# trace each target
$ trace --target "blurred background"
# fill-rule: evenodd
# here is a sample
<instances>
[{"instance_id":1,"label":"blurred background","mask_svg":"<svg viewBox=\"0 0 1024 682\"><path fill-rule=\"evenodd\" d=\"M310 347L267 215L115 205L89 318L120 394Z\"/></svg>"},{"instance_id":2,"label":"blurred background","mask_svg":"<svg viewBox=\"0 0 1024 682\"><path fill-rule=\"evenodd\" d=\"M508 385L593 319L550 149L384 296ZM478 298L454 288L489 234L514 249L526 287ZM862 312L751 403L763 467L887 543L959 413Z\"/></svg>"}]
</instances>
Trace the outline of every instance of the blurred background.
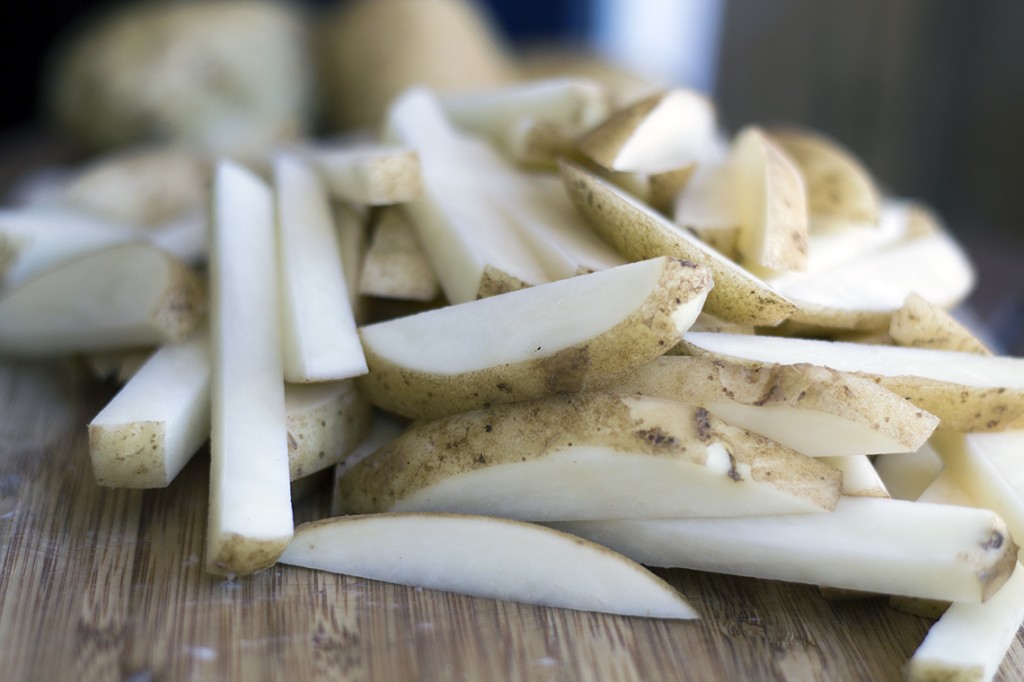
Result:
<instances>
[{"instance_id":1,"label":"blurred background","mask_svg":"<svg viewBox=\"0 0 1024 682\"><path fill-rule=\"evenodd\" d=\"M727 130L748 123L797 123L827 132L861 157L885 187L894 194L922 198L937 208L977 261L982 281L972 303L986 322L1008 336L1021 336L1024 272L1017 261L1024 252L1024 126L1024 0L859 0L850 3L801 0L489 0L482 3L506 38L516 46L559 42L586 46L634 70L663 82L690 85L712 94ZM98 5L80 0L3 0L0 4L0 153L42 143L38 89L47 52L55 38Z\"/></svg>"}]
</instances>

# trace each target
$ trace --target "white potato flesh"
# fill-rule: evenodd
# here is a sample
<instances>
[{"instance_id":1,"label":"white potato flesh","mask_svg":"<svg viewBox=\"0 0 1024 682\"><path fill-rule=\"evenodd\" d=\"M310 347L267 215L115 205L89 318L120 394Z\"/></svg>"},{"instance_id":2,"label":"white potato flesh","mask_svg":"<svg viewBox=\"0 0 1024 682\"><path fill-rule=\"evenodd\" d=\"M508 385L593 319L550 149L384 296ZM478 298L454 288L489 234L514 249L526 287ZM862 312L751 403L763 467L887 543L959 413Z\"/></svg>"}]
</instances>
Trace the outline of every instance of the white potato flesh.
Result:
<instances>
[{"instance_id":1,"label":"white potato flesh","mask_svg":"<svg viewBox=\"0 0 1024 682\"><path fill-rule=\"evenodd\" d=\"M642 566L599 546L551 529L510 520L476 516L418 514L389 514L335 518L300 526L280 562L405 585L544 606L636 616L678 619L697 618L697 614L673 588Z\"/></svg>"},{"instance_id":2,"label":"white potato flesh","mask_svg":"<svg viewBox=\"0 0 1024 682\"><path fill-rule=\"evenodd\" d=\"M1018 563L1012 575L992 597L982 604L957 603L950 606L937 622L933 624L924 640L908 661L905 678L909 682L931 682L935 680L975 681L986 682L993 679L1024 621L1024 569Z\"/></svg>"},{"instance_id":3,"label":"white potato flesh","mask_svg":"<svg viewBox=\"0 0 1024 682\"><path fill-rule=\"evenodd\" d=\"M881 593L977 603L984 601L1004 583L1016 564L1017 549L1000 517L987 510L868 497L843 497L831 513L727 519L618 520L560 523L553 525L618 551L645 565L684 568Z\"/></svg>"},{"instance_id":4,"label":"white potato flesh","mask_svg":"<svg viewBox=\"0 0 1024 682\"><path fill-rule=\"evenodd\" d=\"M842 494L846 496L863 497L875 497L886 498L890 496L884 484L874 468L868 456L863 454L846 456L826 457L821 459L826 463L842 472Z\"/></svg>"},{"instance_id":5,"label":"white potato flesh","mask_svg":"<svg viewBox=\"0 0 1024 682\"><path fill-rule=\"evenodd\" d=\"M327 468L345 459L367 433L372 415L372 407L358 392L353 381L349 380L308 384L285 384L285 405L287 422L290 477L294 480Z\"/></svg>"},{"instance_id":6,"label":"white potato flesh","mask_svg":"<svg viewBox=\"0 0 1024 682\"><path fill-rule=\"evenodd\" d=\"M605 168L616 171L654 173L675 169L704 161L712 155L716 130L716 116L713 104L704 96L696 91L677 88L662 93L617 112L580 142L581 150Z\"/></svg>"},{"instance_id":7,"label":"white potato flesh","mask_svg":"<svg viewBox=\"0 0 1024 682\"><path fill-rule=\"evenodd\" d=\"M201 279L183 263L167 253L145 243L129 243L86 254L38 273L17 287L4 291L0 299L0 353L27 356L38 356L129 349L182 341L192 332L205 308L205 288Z\"/></svg>"},{"instance_id":8,"label":"white potato flesh","mask_svg":"<svg viewBox=\"0 0 1024 682\"><path fill-rule=\"evenodd\" d=\"M410 216L449 301L459 303L474 300L480 295L490 295L550 281L549 277L512 220L494 207L487 192L501 192L503 187L493 185L494 174L506 174L511 170L495 150L482 141L460 133L445 117L434 95L425 88L408 90L396 100L389 110L385 135L388 140L416 149L421 159L424 192L419 198L402 206Z\"/></svg>"},{"instance_id":9,"label":"white potato flesh","mask_svg":"<svg viewBox=\"0 0 1024 682\"><path fill-rule=\"evenodd\" d=\"M942 461L931 445L927 443L914 452L888 454L875 458L874 466L890 495L895 499L908 500L916 500L939 474L943 467Z\"/></svg>"},{"instance_id":10,"label":"white potato flesh","mask_svg":"<svg viewBox=\"0 0 1024 682\"><path fill-rule=\"evenodd\" d=\"M83 210L53 206L31 206L26 208L0 210L0 286L9 289L54 266L82 255L121 244L145 241L147 235L139 229L100 217Z\"/></svg>"},{"instance_id":11,"label":"white potato flesh","mask_svg":"<svg viewBox=\"0 0 1024 682\"><path fill-rule=\"evenodd\" d=\"M404 213L394 208L382 209L374 227L373 233L363 261L359 282L359 293L364 295L405 300L431 301L439 295L440 290L437 278L413 228Z\"/></svg>"},{"instance_id":12,"label":"white potato flesh","mask_svg":"<svg viewBox=\"0 0 1024 682\"><path fill-rule=\"evenodd\" d=\"M954 471L943 469L927 486L918 497L916 501L924 503L952 505L968 507L980 507L970 489L964 485L963 477L957 475Z\"/></svg>"},{"instance_id":13,"label":"white potato flesh","mask_svg":"<svg viewBox=\"0 0 1024 682\"><path fill-rule=\"evenodd\" d=\"M683 261L660 258L626 265L523 290L361 327L360 331L371 372L359 380L373 403L412 418L438 416L494 403L534 398L554 393L574 392L599 385L666 352L698 316L712 283L707 270Z\"/></svg>"},{"instance_id":14,"label":"white potato flesh","mask_svg":"<svg viewBox=\"0 0 1024 682\"><path fill-rule=\"evenodd\" d=\"M314 148L303 151L301 155L317 170L332 198L361 205L378 206L409 202L422 193L422 182L419 156L415 151L404 147L377 145L352 145L348 146Z\"/></svg>"},{"instance_id":15,"label":"white potato flesh","mask_svg":"<svg viewBox=\"0 0 1024 682\"><path fill-rule=\"evenodd\" d=\"M724 161L698 165L691 174L687 183L675 200L673 216L675 223L684 228L693 231L704 241L730 257L734 255L735 243L742 220L736 198L736 183L732 164Z\"/></svg>"},{"instance_id":16,"label":"white potato flesh","mask_svg":"<svg viewBox=\"0 0 1024 682\"><path fill-rule=\"evenodd\" d=\"M338 380L364 374L367 366L358 335L342 265L339 245L326 192L314 172L299 160L284 155L275 162L275 182L277 198L277 223L284 373L285 380L295 383Z\"/></svg>"},{"instance_id":17,"label":"white potato flesh","mask_svg":"<svg viewBox=\"0 0 1024 682\"><path fill-rule=\"evenodd\" d=\"M227 160L217 167L214 188L210 270L211 283L210 322L212 356L210 505L205 559L208 572L223 574L248 574L272 565L288 543L293 532L283 372L282 347L273 197L271 189L251 172Z\"/></svg>"},{"instance_id":18,"label":"white potato flesh","mask_svg":"<svg viewBox=\"0 0 1024 682\"><path fill-rule=\"evenodd\" d=\"M807 267L808 210L806 189L799 171L785 155L758 128L746 128L738 133L732 147L730 158L734 180L734 196L741 219L736 248L742 264L755 270L781 271L802 270Z\"/></svg>"},{"instance_id":19,"label":"white potato flesh","mask_svg":"<svg viewBox=\"0 0 1024 682\"><path fill-rule=\"evenodd\" d=\"M88 425L90 457L97 482L101 485L136 488L166 487L207 439L210 432L210 369L208 332L202 327L185 343L165 345L152 356Z\"/></svg>"},{"instance_id":20,"label":"white potato flesh","mask_svg":"<svg viewBox=\"0 0 1024 682\"><path fill-rule=\"evenodd\" d=\"M209 218L208 211L204 210L183 214L171 220L150 228L148 235L154 245L171 253L187 263L194 265L205 262L208 253L209 231Z\"/></svg>"}]
</instances>

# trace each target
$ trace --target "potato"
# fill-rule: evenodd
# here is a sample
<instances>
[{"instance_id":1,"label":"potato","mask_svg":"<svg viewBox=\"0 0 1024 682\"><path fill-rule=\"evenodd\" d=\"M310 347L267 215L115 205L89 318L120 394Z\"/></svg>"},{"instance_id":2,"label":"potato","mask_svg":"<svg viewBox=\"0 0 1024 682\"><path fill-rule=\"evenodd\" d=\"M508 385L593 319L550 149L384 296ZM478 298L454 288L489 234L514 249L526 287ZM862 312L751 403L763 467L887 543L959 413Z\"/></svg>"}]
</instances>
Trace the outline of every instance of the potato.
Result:
<instances>
[{"instance_id":1,"label":"potato","mask_svg":"<svg viewBox=\"0 0 1024 682\"><path fill-rule=\"evenodd\" d=\"M285 388L285 403L290 477L293 481L332 466L345 459L364 437L369 430L372 414L372 407L358 392L353 381L349 380L311 384L287 384Z\"/></svg>"},{"instance_id":2,"label":"potato","mask_svg":"<svg viewBox=\"0 0 1024 682\"><path fill-rule=\"evenodd\" d=\"M89 151L113 148L144 141L175 142L221 154L255 155L277 141L296 137L308 129L311 111L312 72L303 17L294 4L254 0L228 0L217 2L161 0L134 4L102 15L80 29L56 56L48 84L47 101L49 115L74 145Z\"/></svg>"},{"instance_id":3,"label":"potato","mask_svg":"<svg viewBox=\"0 0 1024 682\"><path fill-rule=\"evenodd\" d=\"M433 301L438 295L440 290L437 278L415 232L404 214L398 208L389 208L380 213L375 223L370 243L365 256L359 282L359 293L369 296L419 301Z\"/></svg>"},{"instance_id":4,"label":"potato","mask_svg":"<svg viewBox=\"0 0 1024 682\"><path fill-rule=\"evenodd\" d=\"M382 206L411 201L422 193L422 184L419 157L415 151L404 148L379 145L343 145L335 147L318 147L298 152L303 158L317 169L332 197L339 200L366 206Z\"/></svg>"},{"instance_id":5,"label":"potato","mask_svg":"<svg viewBox=\"0 0 1024 682\"><path fill-rule=\"evenodd\" d=\"M700 408L649 397L585 393L480 409L415 426L347 472L337 483L344 512L414 511L477 513L534 521L616 518L671 518L809 513L831 510L840 495L841 474L824 463L802 456L767 439L726 424Z\"/></svg>"},{"instance_id":6,"label":"potato","mask_svg":"<svg viewBox=\"0 0 1024 682\"><path fill-rule=\"evenodd\" d=\"M462 0L351 0L341 3L320 22L317 37L317 51L327 122L334 130L375 126L394 97L414 84L445 91L498 86L514 79L515 68L503 46L476 4Z\"/></svg>"},{"instance_id":7,"label":"potato","mask_svg":"<svg viewBox=\"0 0 1024 682\"><path fill-rule=\"evenodd\" d=\"M295 537L280 559L284 563L413 586L554 607L658 618L691 619L698 615L672 587L643 567L603 547L545 527L504 519L452 514L381 514L327 519L297 527Z\"/></svg>"},{"instance_id":8,"label":"potato","mask_svg":"<svg viewBox=\"0 0 1024 682\"><path fill-rule=\"evenodd\" d=\"M912 293L907 296L902 307L893 314L890 320L888 333L895 343L902 346L947 350L992 355L992 351L968 329L942 308L929 302L918 294Z\"/></svg>"},{"instance_id":9,"label":"potato","mask_svg":"<svg viewBox=\"0 0 1024 682\"><path fill-rule=\"evenodd\" d=\"M412 418L431 418L485 406L583 390L599 386L664 353L696 317L712 284L707 269L682 261L662 257L518 291L362 327L360 331L370 372L358 379L361 390L378 406Z\"/></svg>"}]
</instances>

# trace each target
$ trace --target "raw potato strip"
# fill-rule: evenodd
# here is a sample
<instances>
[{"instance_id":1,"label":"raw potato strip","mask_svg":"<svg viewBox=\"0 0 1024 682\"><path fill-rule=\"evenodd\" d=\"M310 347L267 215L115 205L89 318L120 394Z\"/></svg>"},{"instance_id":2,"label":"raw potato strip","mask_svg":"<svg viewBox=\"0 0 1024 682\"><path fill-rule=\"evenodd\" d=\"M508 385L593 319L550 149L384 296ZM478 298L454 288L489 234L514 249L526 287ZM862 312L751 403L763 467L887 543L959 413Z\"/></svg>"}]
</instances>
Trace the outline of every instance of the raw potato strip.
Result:
<instances>
[{"instance_id":1,"label":"raw potato strip","mask_svg":"<svg viewBox=\"0 0 1024 682\"><path fill-rule=\"evenodd\" d=\"M819 133L796 129L774 129L769 131L769 138L782 149L801 171L806 183L809 213L814 217L838 220L877 223L880 203L880 193L871 175L859 160L833 140Z\"/></svg>"},{"instance_id":2,"label":"raw potato strip","mask_svg":"<svg viewBox=\"0 0 1024 682\"><path fill-rule=\"evenodd\" d=\"M685 353L752 365L809 363L866 376L940 418L944 428L968 431L993 431L1011 428L1024 417L1024 359L1001 356L984 356L968 353L888 346L869 346L854 343L733 334L691 332L685 335L681 346Z\"/></svg>"},{"instance_id":3,"label":"raw potato strip","mask_svg":"<svg viewBox=\"0 0 1024 682\"><path fill-rule=\"evenodd\" d=\"M898 345L911 347L928 348L992 355L992 351L979 339L945 310L929 302L914 292L907 296L902 307L893 314L889 326L888 334Z\"/></svg>"},{"instance_id":4,"label":"raw potato strip","mask_svg":"<svg viewBox=\"0 0 1024 682\"><path fill-rule=\"evenodd\" d=\"M1018 563L1011 577L992 597L982 604L954 603L931 627L925 639L908 662L905 678L909 682L932 682L936 680L974 680L987 682L993 679L1024 620L1024 571Z\"/></svg>"},{"instance_id":5,"label":"raw potato strip","mask_svg":"<svg viewBox=\"0 0 1024 682\"><path fill-rule=\"evenodd\" d=\"M820 458L826 463L843 473L842 492L843 496L889 498L890 495L867 455L863 454Z\"/></svg>"},{"instance_id":6,"label":"raw potato strip","mask_svg":"<svg viewBox=\"0 0 1024 682\"><path fill-rule=\"evenodd\" d=\"M618 188L575 165L563 162L560 167L567 190L577 209L607 242L627 258L639 260L665 255L691 261L705 266L711 271L715 285L707 300L705 311L731 322L769 326L777 325L796 310L796 306L751 274L664 217Z\"/></svg>"},{"instance_id":7,"label":"raw potato strip","mask_svg":"<svg viewBox=\"0 0 1024 682\"><path fill-rule=\"evenodd\" d=\"M757 128L746 128L737 134L730 153L730 160L735 178L735 199L739 206L741 223L736 246L741 264L758 270L783 271L807 269L807 257L808 217L806 189L799 171L786 156Z\"/></svg>"},{"instance_id":8,"label":"raw potato strip","mask_svg":"<svg viewBox=\"0 0 1024 682\"><path fill-rule=\"evenodd\" d=\"M358 285L367 246L365 224L367 216L352 206L339 202L333 202L332 214L338 240L342 266L350 305L357 323L362 322L365 312L365 300L360 296Z\"/></svg>"},{"instance_id":9,"label":"raw potato strip","mask_svg":"<svg viewBox=\"0 0 1024 682\"><path fill-rule=\"evenodd\" d=\"M678 88L656 94L615 113L580 141L581 151L604 168L615 171L653 173L674 170L702 162L711 155L715 147L716 117L714 106L706 97L695 91Z\"/></svg>"},{"instance_id":10,"label":"raw potato strip","mask_svg":"<svg viewBox=\"0 0 1024 682\"><path fill-rule=\"evenodd\" d=\"M138 229L71 208L45 206L0 210L0 289L10 289L55 266L87 254L122 244L145 241L146 235Z\"/></svg>"},{"instance_id":11,"label":"raw potato strip","mask_svg":"<svg viewBox=\"0 0 1024 682\"><path fill-rule=\"evenodd\" d=\"M359 292L364 295L406 300L425 301L435 300L440 291L438 281L427 256L405 214L394 208L382 210L376 222L370 242L363 261L359 284Z\"/></svg>"},{"instance_id":12,"label":"raw potato strip","mask_svg":"<svg viewBox=\"0 0 1024 682\"><path fill-rule=\"evenodd\" d=\"M37 274L14 289L4 291L0 297L0 353L24 356L39 356L117 350L183 341L194 329L205 308L205 285L199 276L170 254L144 243L133 243L113 247L84 255Z\"/></svg>"},{"instance_id":13,"label":"raw potato strip","mask_svg":"<svg viewBox=\"0 0 1024 682\"><path fill-rule=\"evenodd\" d=\"M371 405L357 392L353 379L315 384L287 384L285 389L290 477L294 480L327 468L345 459L364 437L369 428L372 415Z\"/></svg>"},{"instance_id":14,"label":"raw potato strip","mask_svg":"<svg viewBox=\"0 0 1024 682\"><path fill-rule=\"evenodd\" d=\"M842 497L832 513L725 519L616 520L551 524L604 545L648 566L676 567L882 593L979 603L996 593L1016 566L1017 549L1000 517L987 510L868 497Z\"/></svg>"},{"instance_id":15,"label":"raw potato strip","mask_svg":"<svg viewBox=\"0 0 1024 682\"><path fill-rule=\"evenodd\" d=\"M874 466L890 495L895 499L908 500L916 500L935 479L943 469L943 462L930 444L926 443L920 448L913 452L889 454L875 458Z\"/></svg>"},{"instance_id":16,"label":"raw potato strip","mask_svg":"<svg viewBox=\"0 0 1024 682\"><path fill-rule=\"evenodd\" d=\"M831 510L839 497L841 475L826 464L799 455L767 439L719 421L700 408L649 397L585 393L476 410L415 426L347 472L338 483L344 513L407 511L478 513L534 521L616 518L650 518L803 514Z\"/></svg>"},{"instance_id":17,"label":"raw potato strip","mask_svg":"<svg viewBox=\"0 0 1024 682\"><path fill-rule=\"evenodd\" d=\"M643 567L607 549L542 526L489 517L442 514L388 514L327 519L300 526L280 562L412 586L544 606L657 618L692 619L698 615L672 587Z\"/></svg>"},{"instance_id":18,"label":"raw potato strip","mask_svg":"<svg viewBox=\"0 0 1024 682\"><path fill-rule=\"evenodd\" d=\"M303 155L318 171L332 197L336 199L362 205L377 206L405 203L413 200L422 194L421 166L418 154L413 150L401 147L367 145L335 148L323 148L307 150Z\"/></svg>"},{"instance_id":19,"label":"raw potato strip","mask_svg":"<svg viewBox=\"0 0 1024 682\"><path fill-rule=\"evenodd\" d=\"M212 407L210 505L205 561L207 570L218 574L248 574L271 566L287 546L293 532L285 405L273 198L270 188L247 170L231 162L222 162L215 175L210 265L211 289Z\"/></svg>"},{"instance_id":20,"label":"raw potato strip","mask_svg":"<svg viewBox=\"0 0 1024 682\"><path fill-rule=\"evenodd\" d=\"M513 222L488 200L488 192L501 193L502 187L492 187L494 174L507 170L504 160L484 142L460 134L445 117L433 94L424 88L408 90L389 109L386 138L416 149L421 159L424 191L420 197L404 205L439 278L447 299L453 303L461 303L542 283L550 279Z\"/></svg>"},{"instance_id":21,"label":"raw potato strip","mask_svg":"<svg viewBox=\"0 0 1024 682\"><path fill-rule=\"evenodd\" d=\"M700 405L724 421L761 434L808 456L843 456L917 450L925 443L938 424L938 419L868 379L827 369L813 364L773 365L765 367L750 367L741 363L684 356L665 356L637 369L613 386L613 390L648 395Z\"/></svg>"},{"instance_id":22,"label":"raw potato strip","mask_svg":"<svg viewBox=\"0 0 1024 682\"><path fill-rule=\"evenodd\" d=\"M598 386L665 353L696 318L712 285L708 270L687 262L663 258L633 263L516 292L365 326L359 329L371 372L359 379L360 388L374 404L407 417L432 418L493 404L519 401L559 393L571 393Z\"/></svg>"},{"instance_id":23,"label":"raw potato strip","mask_svg":"<svg viewBox=\"0 0 1024 682\"><path fill-rule=\"evenodd\" d=\"M107 486L137 488L155 488L167 486L207 439L210 432L210 370L208 332L205 327L196 331L188 341L178 345L165 345L153 355L90 423L88 427L90 456L97 483Z\"/></svg>"},{"instance_id":24,"label":"raw potato strip","mask_svg":"<svg viewBox=\"0 0 1024 682\"><path fill-rule=\"evenodd\" d=\"M282 336L285 380L294 383L340 380L366 373L367 368L358 335L342 266L339 245L326 193L314 172L295 158L284 156L277 159L275 165L275 180L277 196L277 230L282 318Z\"/></svg>"}]
</instances>

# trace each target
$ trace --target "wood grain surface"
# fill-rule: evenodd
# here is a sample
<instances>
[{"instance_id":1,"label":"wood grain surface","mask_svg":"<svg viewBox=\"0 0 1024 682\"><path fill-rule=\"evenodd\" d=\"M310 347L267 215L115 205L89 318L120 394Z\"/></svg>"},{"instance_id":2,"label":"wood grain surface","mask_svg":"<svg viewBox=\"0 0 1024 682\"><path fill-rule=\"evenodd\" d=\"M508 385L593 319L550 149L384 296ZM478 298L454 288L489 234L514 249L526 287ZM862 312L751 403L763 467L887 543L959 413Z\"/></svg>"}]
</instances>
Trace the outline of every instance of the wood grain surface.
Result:
<instances>
[{"instance_id":1,"label":"wood grain surface","mask_svg":"<svg viewBox=\"0 0 1024 682\"><path fill-rule=\"evenodd\" d=\"M891 610L879 599L827 601L812 587L683 571L661 571L704 616L698 622L667 622L533 607L397 586L282 565L246 579L229 580L205 574L202 564L209 462L204 452L166 490L136 491L101 488L94 482L88 457L85 425L115 389L88 381L72 362L49 364L0 364L0 680L128 680L134 682L165 680L589 680L900 680L902 667L927 631L927 620ZM295 504L298 522L327 514L330 490L323 485ZM1000 671L1000 680L1024 679L1024 649L1019 637Z\"/></svg>"}]
</instances>

